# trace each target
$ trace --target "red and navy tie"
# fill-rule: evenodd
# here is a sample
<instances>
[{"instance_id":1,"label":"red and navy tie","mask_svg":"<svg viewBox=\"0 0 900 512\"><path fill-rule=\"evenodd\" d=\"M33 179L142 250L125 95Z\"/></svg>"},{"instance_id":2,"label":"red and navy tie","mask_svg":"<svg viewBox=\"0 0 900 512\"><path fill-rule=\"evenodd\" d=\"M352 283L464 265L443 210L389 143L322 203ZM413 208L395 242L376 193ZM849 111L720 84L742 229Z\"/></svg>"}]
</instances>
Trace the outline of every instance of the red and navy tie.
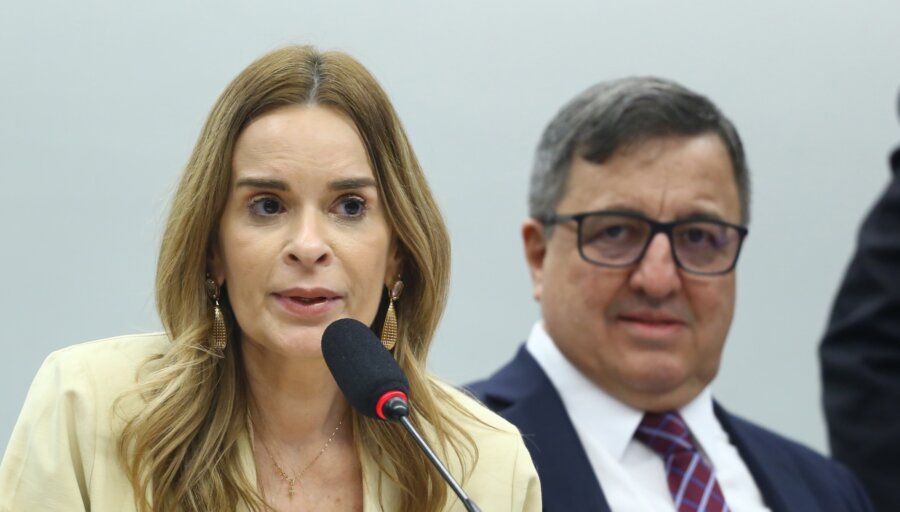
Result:
<instances>
[{"instance_id":1,"label":"red and navy tie","mask_svg":"<svg viewBox=\"0 0 900 512\"><path fill-rule=\"evenodd\" d=\"M684 421L677 412L655 413L647 412L644 417L635 434L636 438L664 457L668 486L678 512L726 512L730 510L725 501L712 469L702 457L691 434Z\"/></svg>"}]
</instances>

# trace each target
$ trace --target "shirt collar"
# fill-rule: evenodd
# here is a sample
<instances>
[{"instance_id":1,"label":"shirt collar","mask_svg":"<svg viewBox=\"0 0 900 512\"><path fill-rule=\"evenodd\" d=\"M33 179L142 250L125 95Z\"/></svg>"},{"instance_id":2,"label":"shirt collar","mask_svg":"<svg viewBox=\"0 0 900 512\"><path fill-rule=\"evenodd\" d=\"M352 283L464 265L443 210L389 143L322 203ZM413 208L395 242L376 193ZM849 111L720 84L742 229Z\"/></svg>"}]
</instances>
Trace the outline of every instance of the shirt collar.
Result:
<instances>
[{"instance_id":1,"label":"shirt collar","mask_svg":"<svg viewBox=\"0 0 900 512\"><path fill-rule=\"evenodd\" d=\"M557 391L582 442L599 445L618 460L621 460L643 417L644 411L636 409L617 400L587 378L562 354L545 329L542 321L538 321L533 327L525 347L542 368ZM707 385L701 393L679 411L702 450L715 446L715 438L722 435L713 411L711 391Z\"/></svg>"}]
</instances>

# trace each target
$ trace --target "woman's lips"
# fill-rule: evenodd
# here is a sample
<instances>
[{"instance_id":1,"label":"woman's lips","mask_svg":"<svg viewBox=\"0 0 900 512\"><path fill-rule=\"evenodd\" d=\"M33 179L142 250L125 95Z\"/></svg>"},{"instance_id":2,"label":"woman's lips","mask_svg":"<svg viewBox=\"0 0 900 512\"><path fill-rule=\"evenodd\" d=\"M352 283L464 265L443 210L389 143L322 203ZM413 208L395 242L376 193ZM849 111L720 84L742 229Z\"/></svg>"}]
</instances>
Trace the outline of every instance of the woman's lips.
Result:
<instances>
[{"instance_id":1,"label":"woman's lips","mask_svg":"<svg viewBox=\"0 0 900 512\"><path fill-rule=\"evenodd\" d=\"M326 315L335 309L342 297L334 293L327 290L288 290L283 292L274 293L273 296L276 301L285 311L294 316L306 318L316 317Z\"/></svg>"}]
</instances>

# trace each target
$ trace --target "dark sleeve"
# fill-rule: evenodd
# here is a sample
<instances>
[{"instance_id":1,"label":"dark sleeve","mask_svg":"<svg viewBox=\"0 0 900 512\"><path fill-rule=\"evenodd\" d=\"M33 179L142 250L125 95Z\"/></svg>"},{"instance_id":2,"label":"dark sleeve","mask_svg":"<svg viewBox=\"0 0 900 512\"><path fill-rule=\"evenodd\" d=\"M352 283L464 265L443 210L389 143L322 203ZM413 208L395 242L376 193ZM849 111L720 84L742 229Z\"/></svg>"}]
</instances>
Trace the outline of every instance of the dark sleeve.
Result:
<instances>
[{"instance_id":1,"label":"dark sleeve","mask_svg":"<svg viewBox=\"0 0 900 512\"><path fill-rule=\"evenodd\" d=\"M823 383L823 398L832 455L855 471L868 491L877 510L900 510L900 170L900 147L891 158L893 176L887 188L865 220L859 233L856 250L834 303L828 327L820 349Z\"/></svg>"}]
</instances>

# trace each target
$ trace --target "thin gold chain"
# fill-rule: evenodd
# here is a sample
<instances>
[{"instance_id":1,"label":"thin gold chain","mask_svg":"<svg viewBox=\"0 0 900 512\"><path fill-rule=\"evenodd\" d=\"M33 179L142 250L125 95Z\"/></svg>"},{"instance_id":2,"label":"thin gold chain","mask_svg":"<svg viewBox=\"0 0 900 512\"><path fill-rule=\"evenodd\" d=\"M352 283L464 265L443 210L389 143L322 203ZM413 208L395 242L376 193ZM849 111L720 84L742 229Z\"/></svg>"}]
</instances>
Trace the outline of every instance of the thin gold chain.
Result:
<instances>
[{"instance_id":1,"label":"thin gold chain","mask_svg":"<svg viewBox=\"0 0 900 512\"><path fill-rule=\"evenodd\" d=\"M341 419L329 437L315 457L298 473L295 473L293 477L289 476L285 470L279 465L273 453L266 442L261 438L263 446L272 462L274 468L279 475L288 485L288 496L292 499L296 491L295 484L299 487L302 483L302 478L306 473L322 456L325 452L342 426L343 419ZM252 419L251 421L251 429L252 427Z\"/></svg>"}]
</instances>

